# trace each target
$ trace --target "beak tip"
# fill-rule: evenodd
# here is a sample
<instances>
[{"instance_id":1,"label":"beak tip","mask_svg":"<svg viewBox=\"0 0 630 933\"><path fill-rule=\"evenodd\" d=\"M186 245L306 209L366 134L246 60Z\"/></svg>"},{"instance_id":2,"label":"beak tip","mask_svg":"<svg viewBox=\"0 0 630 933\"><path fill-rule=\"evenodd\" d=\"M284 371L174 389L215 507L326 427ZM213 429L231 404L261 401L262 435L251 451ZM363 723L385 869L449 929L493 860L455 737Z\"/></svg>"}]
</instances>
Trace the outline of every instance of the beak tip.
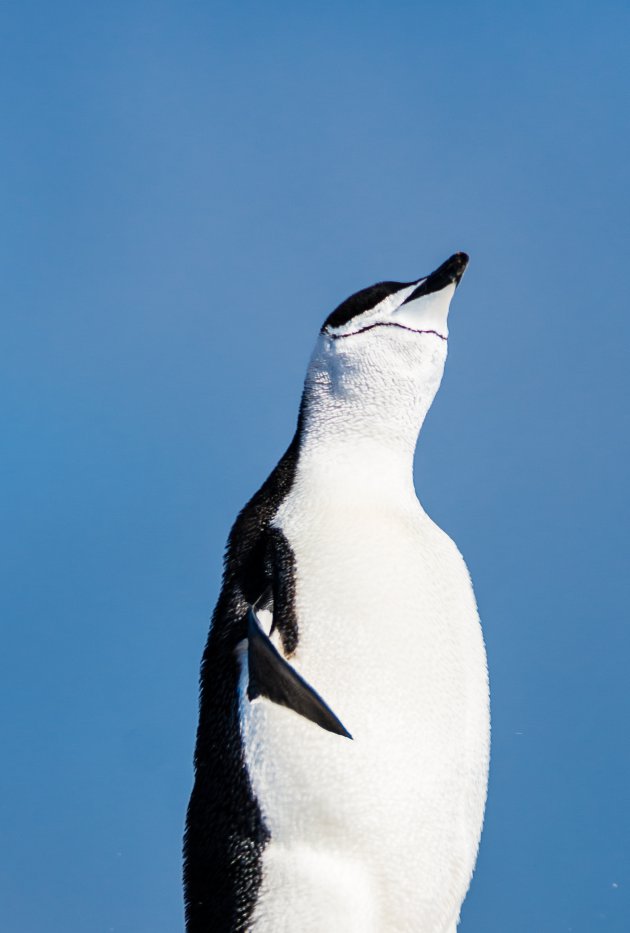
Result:
<instances>
[{"instance_id":1,"label":"beak tip","mask_svg":"<svg viewBox=\"0 0 630 933\"><path fill-rule=\"evenodd\" d=\"M412 297L418 297L422 294L426 294L438 291L448 286L453 284L457 287L466 269L469 262L469 257L467 253L463 252L457 252L451 256L426 278L422 282L419 288L414 293Z\"/></svg>"},{"instance_id":2,"label":"beak tip","mask_svg":"<svg viewBox=\"0 0 630 933\"><path fill-rule=\"evenodd\" d=\"M448 266L456 285L459 283L466 269L469 262L469 255L466 253L461 251L454 254L444 265Z\"/></svg>"}]
</instances>

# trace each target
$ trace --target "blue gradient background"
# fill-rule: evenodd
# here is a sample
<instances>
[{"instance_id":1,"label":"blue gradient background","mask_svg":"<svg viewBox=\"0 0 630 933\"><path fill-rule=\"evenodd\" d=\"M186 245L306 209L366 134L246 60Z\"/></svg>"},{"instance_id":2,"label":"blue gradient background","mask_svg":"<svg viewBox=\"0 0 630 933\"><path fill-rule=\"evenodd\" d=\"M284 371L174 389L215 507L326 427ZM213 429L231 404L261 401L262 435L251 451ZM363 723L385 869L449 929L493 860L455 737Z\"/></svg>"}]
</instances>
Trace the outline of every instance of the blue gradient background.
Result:
<instances>
[{"instance_id":1,"label":"blue gradient background","mask_svg":"<svg viewBox=\"0 0 630 933\"><path fill-rule=\"evenodd\" d=\"M11 933L169 933L181 929L180 838L191 778L199 661L219 583L223 544L235 513L271 469L292 434L305 366L321 320L348 293L382 278L410 280L462 248L473 258L451 314L450 354L444 382L421 439L415 479L425 508L456 539L471 568L484 624L492 679L493 753L487 818L476 876L463 910L462 933L627 933L630 926L627 490L628 436L629 76L627 60L630 10L623 2L442 3L64 2L3 4L0 21L2 275L0 281L2 560L0 926Z\"/></svg>"}]
</instances>

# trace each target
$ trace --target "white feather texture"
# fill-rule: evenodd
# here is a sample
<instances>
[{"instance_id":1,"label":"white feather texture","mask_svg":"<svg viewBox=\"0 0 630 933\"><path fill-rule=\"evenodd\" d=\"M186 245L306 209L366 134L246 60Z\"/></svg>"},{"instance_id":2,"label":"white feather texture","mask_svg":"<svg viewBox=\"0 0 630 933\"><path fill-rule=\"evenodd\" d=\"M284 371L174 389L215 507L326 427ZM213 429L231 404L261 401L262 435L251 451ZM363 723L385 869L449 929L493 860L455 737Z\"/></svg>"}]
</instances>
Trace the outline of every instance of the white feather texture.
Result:
<instances>
[{"instance_id":1,"label":"white feather texture","mask_svg":"<svg viewBox=\"0 0 630 933\"><path fill-rule=\"evenodd\" d=\"M454 543L426 515L415 494L411 473L417 436L441 380L448 344L440 336L387 325L346 336L320 335L307 375L304 435L294 485L274 520L292 547L296 562L296 603L300 643L291 663L324 698L354 737L353 741L331 734L289 710L262 699L249 703L246 654L242 654L241 715L248 769L271 839L263 855L263 882L251 929L266 933L454 933L474 867L483 818L489 753L489 705L485 651L468 570ZM388 305L391 322L399 302Z\"/></svg>"}]
</instances>

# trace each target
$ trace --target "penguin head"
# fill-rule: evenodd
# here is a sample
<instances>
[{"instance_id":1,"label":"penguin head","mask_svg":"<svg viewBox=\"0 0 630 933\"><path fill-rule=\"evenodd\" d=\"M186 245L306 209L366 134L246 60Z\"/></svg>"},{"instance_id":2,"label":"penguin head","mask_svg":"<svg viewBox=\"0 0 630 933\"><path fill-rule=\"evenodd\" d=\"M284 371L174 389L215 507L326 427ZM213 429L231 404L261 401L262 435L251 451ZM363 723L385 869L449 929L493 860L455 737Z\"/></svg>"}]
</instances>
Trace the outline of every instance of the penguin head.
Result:
<instances>
[{"instance_id":1,"label":"penguin head","mask_svg":"<svg viewBox=\"0 0 630 933\"><path fill-rule=\"evenodd\" d=\"M453 255L429 275L410 282L381 282L354 294L335 309L324 322L312 357L306 384L307 408L338 423L342 420L354 422L358 429L389 436L405 423L414 423L417 432L440 384L447 353L447 320L450 303L468 263L468 255L460 252Z\"/></svg>"},{"instance_id":2,"label":"penguin head","mask_svg":"<svg viewBox=\"0 0 630 933\"><path fill-rule=\"evenodd\" d=\"M444 339L448 338L447 320L450 302L467 266L469 258L466 253L460 252L453 255L431 274L410 283L392 282L381 282L353 294L334 310L325 321L321 333L337 339L344 338L382 326L394 326L420 333L432 334Z\"/></svg>"}]
</instances>

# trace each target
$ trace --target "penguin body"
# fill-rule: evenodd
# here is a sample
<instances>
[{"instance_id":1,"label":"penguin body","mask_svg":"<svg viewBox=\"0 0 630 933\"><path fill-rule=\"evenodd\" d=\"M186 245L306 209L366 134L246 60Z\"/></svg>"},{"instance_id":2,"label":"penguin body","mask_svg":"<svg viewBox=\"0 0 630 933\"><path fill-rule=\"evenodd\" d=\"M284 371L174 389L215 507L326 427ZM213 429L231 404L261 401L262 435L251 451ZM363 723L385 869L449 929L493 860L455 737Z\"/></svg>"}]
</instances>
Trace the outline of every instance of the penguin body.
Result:
<instances>
[{"instance_id":1,"label":"penguin body","mask_svg":"<svg viewBox=\"0 0 630 933\"><path fill-rule=\"evenodd\" d=\"M309 366L296 438L273 474L237 519L228 547L224 584L204 656L196 781L188 816L185 871L189 933L250 930L260 933L453 933L473 871L483 819L489 751L489 710L485 652L470 578L455 544L426 516L413 489L412 462L418 432L439 385L446 356L448 304L468 260L458 253L431 276L414 283L382 283L349 299L325 322Z\"/></svg>"}]
</instances>

